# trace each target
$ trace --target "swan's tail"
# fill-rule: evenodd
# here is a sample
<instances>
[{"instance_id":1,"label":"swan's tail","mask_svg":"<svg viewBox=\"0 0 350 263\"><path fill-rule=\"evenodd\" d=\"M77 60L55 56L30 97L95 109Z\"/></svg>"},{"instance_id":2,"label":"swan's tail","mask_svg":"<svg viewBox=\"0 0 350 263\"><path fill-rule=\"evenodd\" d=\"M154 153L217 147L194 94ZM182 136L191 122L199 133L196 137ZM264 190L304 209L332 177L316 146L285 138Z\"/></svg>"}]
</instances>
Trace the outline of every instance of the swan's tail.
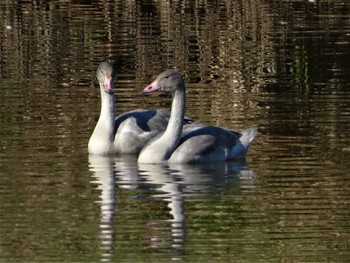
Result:
<instances>
[{"instance_id":1,"label":"swan's tail","mask_svg":"<svg viewBox=\"0 0 350 263\"><path fill-rule=\"evenodd\" d=\"M235 146L232 148L231 153L231 158L234 159L241 158L245 158L250 146L250 145L254 139L257 133L258 128L249 128L242 131L241 132L242 135L238 140Z\"/></svg>"}]
</instances>

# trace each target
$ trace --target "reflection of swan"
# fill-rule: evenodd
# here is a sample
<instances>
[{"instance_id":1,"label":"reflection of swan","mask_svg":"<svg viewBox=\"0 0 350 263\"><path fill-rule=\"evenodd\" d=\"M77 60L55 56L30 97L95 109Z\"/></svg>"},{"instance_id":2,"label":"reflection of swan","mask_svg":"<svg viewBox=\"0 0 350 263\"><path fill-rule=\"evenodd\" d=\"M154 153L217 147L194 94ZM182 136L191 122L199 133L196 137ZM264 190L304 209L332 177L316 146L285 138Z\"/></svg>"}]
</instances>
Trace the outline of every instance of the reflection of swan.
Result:
<instances>
[{"instance_id":1,"label":"reflection of swan","mask_svg":"<svg viewBox=\"0 0 350 263\"><path fill-rule=\"evenodd\" d=\"M224 128L195 124L187 125L183 130L183 121L185 109L185 85L181 74L173 70L167 70L159 75L150 85L144 88L144 93L149 93L157 91L163 91L172 93L173 98L171 114L168 125L165 131L161 136L147 144L142 150L138 159L138 163L160 163L164 162L177 163L185 163L218 161L222 161L245 157L251 143L256 135L257 129L255 128L246 129L241 132L232 131Z\"/></svg>"},{"instance_id":2,"label":"reflection of swan","mask_svg":"<svg viewBox=\"0 0 350 263\"><path fill-rule=\"evenodd\" d=\"M250 170L246 161L244 160L237 161L217 162L192 164L167 164L166 167L171 170L174 175L176 175L178 181L181 182L182 187L181 188L184 195L189 196L203 196L207 192L217 188L221 186L226 188L227 180L240 182L242 178L250 180L254 178L254 173Z\"/></svg>"},{"instance_id":3,"label":"reflection of swan","mask_svg":"<svg viewBox=\"0 0 350 263\"><path fill-rule=\"evenodd\" d=\"M101 258L105 261L109 260L112 256L112 251L114 243L114 230L113 221L115 210L115 179L113 167L113 161L110 157L106 157L95 155L89 155L90 171L93 172L93 178L92 184L96 184L101 193L99 202L101 207L100 230L100 235L101 243L100 247L101 253Z\"/></svg>"},{"instance_id":4,"label":"reflection of swan","mask_svg":"<svg viewBox=\"0 0 350 263\"><path fill-rule=\"evenodd\" d=\"M119 115L115 120L115 108L114 81L116 74L115 69L111 63L107 62L102 62L97 69L96 75L100 85L101 101L101 109L100 116L92 135L91 135L88 146L89 153L98 154L129 153L138 153L141 149L150 139L160 132L164 130L167 124L170 114L169 110L165 109L153 110L135 110Z\"/></svg>"},{"instance_id":5,"label":"reflection of swan","mask_svg":"<svg viewBox=\"0 0 350 263\"><path fill-rule=\"evenodd\" d=\"M185 204L185 197L191 197L200 200L206 193L211 191L219 186L226 187L227 181L235 180L239 181L241 174L247 179L251 179L255 176L249 168L245 160L238 162L229 161L225 162L202 163L196 164L168 164L164 165L150 164L139 164L140 175L142 178L142 184L147 183L155 192L153 196L168 202L169 214L173 217L169 221L171 225L171 235L172 239L171 246L177 250L181 250L186 236L186 232L185 225L186 221ZM151 247L163 246L168 244L157 237L157 232L164 231L164 225L162 229L157 231L157 229L153 230L154 236L148 240ZM158 224L151 224L154 229ZM165 194L156 194L160 192Z\"/></svg>"},{"instance_id":6,"label":"reflection of swan","mask_svg":"<svg viewBox=\"0 0 350 263\"><path fill-rule=\"evenodd\" d=\"M221 162L190 164L167 164L163 165L145 164L138 164L135 156L124 155L111 158L101 156L89 155L90 171L94 173L92 182L101 191L99 203L101 207L100 229L101 243L100 248L103 261L113 261L113 256L119 255L115 249L121 246L117 243L118 231L121 235L130 229L146 229L141 231L143 240L147 241L148 247L170 249L172 260L181 260L183 247L186 237L186 200L192 201L202 201L206 198L211 198L211 192L218 191L218 188L230 186L238 189L252 183L253 175L246 162ZM125 228L125 224L116 224L119 213L135 213L135 191L137 195L137 202L141 202L153 200L158 200L156 206L152 205L152 210L160 206L159 200L165 202L168 208L168 219L151 217L153 219L147 219L146 224L141 226L137 225L140 221L137 219L128 221L128 228ZM115 198L117 194L116 189L123 189L123 195L129 192L132 198L125 201L132 200L133 207L129 212L128 203L123 203L123 211L116 212L116 203ZM245 185L240 185L242 174L246 180ZM146 198L141 197L143 191ZM118 226L123 229L114 229ZM138 235L134 231L132 235ZM141 214L146 212L140 210ZM142 218L149 218L147 215ZM161 213L160 217L165 215ZM151 199L147 198L151 195Z\"/></svg>"},{"instance_id":7,"label":"reflection of swan","mask_svg":"<svg viewBox=\"0 0 350 263\"><path fill-rule=\"evenodd\" d=\"M156 185L156 190L165 193L163 194L156 194L153 196L160 198L168 203L169 213L173 218L167 221L171 224L171 233L172 241L170 242L172 247L177 248L181 248L184 240L185 235L184 220L185 222L184 207L184 202L180 183L176 181L173 175L168 170L161 166L157 165L149 165L145 164L140 166L140 173L144 178L146 183L152 185ZM169 243L164 241L157 237L157 233L160 230L154 229L152 237L149 237L150 247L157 247L160 245L158 243L162 244L163 246ZM151 224L156 229L158 224ZM165 228L162 224L161 232Z\"/></svg>"},{"instance_id":8,"label":"reflection of swan","mask_svg":"<svg viewBox=\"0 0 350 263\"><path fill-rule=\"evenodd\" d=\"M137 188L139 183L139 173L137 164L136 159L137 161L137 156L133 155L121 155L119 156L115 156L114 161L114 167L115 171L116 179L118 183L118 188L123 189L127 189L131 190Z\"/></svg>"}]
</instances>

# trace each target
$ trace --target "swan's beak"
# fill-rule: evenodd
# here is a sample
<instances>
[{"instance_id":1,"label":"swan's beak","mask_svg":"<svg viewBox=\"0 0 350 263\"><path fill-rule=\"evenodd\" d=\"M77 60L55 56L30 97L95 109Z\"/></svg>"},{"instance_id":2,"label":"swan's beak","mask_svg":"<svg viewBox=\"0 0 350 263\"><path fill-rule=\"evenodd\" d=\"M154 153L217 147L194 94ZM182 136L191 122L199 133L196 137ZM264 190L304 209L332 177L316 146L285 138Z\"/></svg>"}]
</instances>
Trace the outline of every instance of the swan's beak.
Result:
<instances>
[{"instance_id":1,"label":"swan's beak","mask_svg":"<svg viewBox=\"0 0 350 263\"><path fill-rule=\"evenodd\" d=\"M151 93L161 90L161 86L159 86L157 81L155 81L150 84L151 85L146 86L140 94L141 95L143 95L147 93Z\"/></svg>"},{"instance_id":2,"label":"swan's beak","mask_svg":"<svg viewBox=\"0 0 350 263\"><path fill-rule=\"evenodd\" d=\"M112 94L114 90L114 84L113 79L112 77L108 77L106 76L103 83L103 87L105 92L109 94Z\"/></svg>"}]
</instances>

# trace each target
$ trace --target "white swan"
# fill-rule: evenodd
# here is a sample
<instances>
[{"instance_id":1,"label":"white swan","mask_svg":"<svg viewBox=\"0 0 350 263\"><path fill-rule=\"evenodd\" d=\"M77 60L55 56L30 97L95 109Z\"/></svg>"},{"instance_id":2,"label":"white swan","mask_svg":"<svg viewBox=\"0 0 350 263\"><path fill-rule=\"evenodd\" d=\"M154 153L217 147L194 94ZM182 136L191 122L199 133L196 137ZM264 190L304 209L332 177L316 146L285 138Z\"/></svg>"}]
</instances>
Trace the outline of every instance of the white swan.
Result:
<instances>
[{"instance_id":1,"label":"white swan","mask_svg":"<svg viewBox=\"0 0 350 263\"><path fill-rule=\"evenodd\" d=\"M114 84L114 80L116 76L116 71L112 64L108 62L102 62L97 69L96 75L100 85L101 101L101 110L99 119L88 143L88 150L90 154L108 155L121 153L134 154L138 153L150 139L166 128L170 115L170 111L166 109L150 110L142 110L142 109L131 111L115 117L115 107Z\"/></svg>"},{"instance_id":2,"label":"white swan","mask_svg":"<svg viewBox=\"0 0 350 263\"><path fill-rule=\"evenodd\" d=\"M238 132L219 127L196 124L190 124L183 127L182 119L184 118L186 94L185 93L185 85L181 74L174 70L167 70L159 75L151 84L144 88L143 93L149 93L157 91L171 92L173 96L171 114L167 128L162 135L152 140L142 149L138 158L138 163L161 163L165 162L174 163L188 163L218 161L222 161L240 158L245 158L250 145L257 132L257 128L251 128Z\"/></svg>"}]
</instances>

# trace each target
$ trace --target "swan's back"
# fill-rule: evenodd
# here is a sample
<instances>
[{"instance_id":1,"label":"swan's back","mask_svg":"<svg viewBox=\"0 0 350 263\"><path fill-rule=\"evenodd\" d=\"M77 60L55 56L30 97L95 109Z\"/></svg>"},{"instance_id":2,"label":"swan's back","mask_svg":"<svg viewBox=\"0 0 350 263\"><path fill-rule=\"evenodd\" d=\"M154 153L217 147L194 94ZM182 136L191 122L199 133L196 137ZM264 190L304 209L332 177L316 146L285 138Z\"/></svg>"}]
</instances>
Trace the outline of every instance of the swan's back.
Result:
<instances>
[{"instance_id":1,"label":"swan's back","mask_svg":"<svg viewBox=\"0 0 350 263\"><path fill-rule=\"evenodd\" d=\"M195 125L189 125L185 126L178 146L169 159L168 162L173 163L196 163L203 162L224 161L232 159L245 158L250 145L257 133L257 128L251 128L241 131L241 132L213 126L206 126L199 124Z\"/></svg>"},{"instance_id":2,"label":"swan's back","mask_svg":"<svg viewBox=\"0 0 350 263\"><path fill-rule=\"evenodd\" d=\"M230 155L230 152L237 142L239 138L240 134L218 127L198 125L194 126L189 125L183 132L180 142L178 146L169 159L169 162L174 163L191 163L200 162L223 161L227 160Z\"/></svg>"}]
</instances>

